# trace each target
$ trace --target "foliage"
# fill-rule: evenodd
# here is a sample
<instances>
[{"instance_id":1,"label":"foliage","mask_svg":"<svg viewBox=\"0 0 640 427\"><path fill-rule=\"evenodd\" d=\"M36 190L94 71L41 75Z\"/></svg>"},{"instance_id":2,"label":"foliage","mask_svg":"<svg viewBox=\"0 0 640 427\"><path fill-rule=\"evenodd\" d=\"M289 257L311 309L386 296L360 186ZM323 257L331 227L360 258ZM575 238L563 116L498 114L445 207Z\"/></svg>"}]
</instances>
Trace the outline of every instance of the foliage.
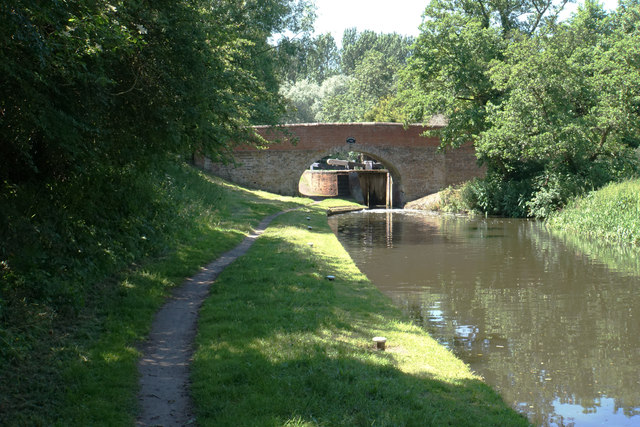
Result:
<instances>
[{"instance_id":1,"label":"foliage","mask_svg":"<svg viewBox=\"0 0 640 427\"><path fill-rule=\"evenodd\" d=\"M29 180L61 180L77 174L88 174L99 165L119 167L130 164L152 163L157 155L168 153L190 153L197 148L215 157L226 150L234 139L254 138L245 128L251 122L276 123L280 110L267 39L272 32L284 30L293 11L290 1L245 2L243 8L230 1L212 2L205 0L171 3L82 1L78 2L36 2L29 0L8 0L0 8L2 20L1 92L3 124L0 130L3 142L0 162L0 179L12 185Z\"/></svg>"},{"instance_id":2,"label":"foliage","mask_svg":"<svg viewBox=\"0 0 640 427\"><path fill-rule=\"evenodd\" d=\"M334 96L324 100L320 115L321 120L329 122L353 122L362 121L367 117L375 118L377 114L374 109L379 108L384 100L389 98L395 93L397 73L403 64L398 63L379 51L371 50L365 54L361 61L357 64L350 78L346 92Z\"/></svg>"},{"instance_id":3,"label":"foliage","mask_svg":"<svg viewBox=\"0 0 640 427\"><path fill-rule=\"evenodd\" d=\"M608 15L597 2L587 1L568 21L559 23L556 18L557 10L548 2L493 2L446 0L431 3L407 71L403 75L403 92L408 98L406 110L410 121L416 119L426 121L435 114L444 114L449 120L448 127L431 132L441 137L443 145L455 147L469 141L474 142L479 160L488 167L490 174L482 186L487 190L500 192L491 203L476 182L481 209L505 215L544 216L561 207L574 195L635 173L638 165L632 150L640 143L637 135L640 127L640 82L638 6L635 2L624 3L617 12ZM509 199L516 205L507 205Z\"/></svg>"},{"instance_id":4,"label":"foliage","mask_svg":"<svg viewBox=\"0 0 640 427\"><path fill-rule=\"evenodd\" d=\"M312 123L316 121L316 116L320 107L321 97L321 86L309 80L304 79L298 81L293 84L284 84L281 88L281 94L290 102L284 118L285 123Z\"/></svg>"},{"instance_id":5,"label":"foliage","mask_svg":"<svg viewBox=\"0 0 640 427\"><path fill-rule=\"evenodd\" d=\"M236 141L261 142L249 125L256 122L275 124L284 109L274 72L274 56L267 40L272 33L298 26L300 8L305 2L281 0L243 2L241 7L233 1L113 2L86 0L75 2L40 2L28 0L9 0L0 4L0 117L0 205L0 260L3 266L2 299L20 298L52 305L55 310L77 310L82 304L81 282L145 255L152 242L168 225L154 217L153 208L162 213L165 202L154 197L155 190L147 186L161 163L199 151L215 159L223 157Z\"/></svg>"},{"instance_id":6,"label":"foliage","mask_svg":"<svg viewBox=\"0 0 640 427\"><path fill-rule=\"evenodd\" d=\"M505 181L498 175L489 174L485 179L475 179L465 184L462 190L462 199L464 203L470 210L490 215L504 215L514 217L523 217L527 216L527 202L530 196L532 189L530 180L519 180Z\"/></svg>"},{"instance_id":7,"label":"foliage","mask_svg":"<svg viewBox=\"0 0 640 427\"><path fill-rule=\"evenodd\" d=\"M403 95L407 100L410 121L428 121L435 113L448 117L449 125L438 133L444 144L456 147L476 138L484 129L485 106L489 100L500 95L493 88L487 74L490 62L494 59L499 58L505 46L505 41L498 29L484 24L482 17L465 15L455 2L431 2L425 13L430 19L426 20L421 27L422 31L414 46L414 55L409 59L408 70L404 77Z\"/></svg>"},{"instance_id":8,"label":"foliage","mask_svg":"<svg viewBox=\"0 0 640 427\"><path fill-rule=\"evenodd\" d=\"M628 244L636 246L640 245L640 181L632 180L610 184L596 191L592 191L568 204L565 209L552 215L547 222L548 226L554 230L576 234L603 242Z\"/></svg>"},{"instance_id":9,"label":"foliage","mask_svg":"<svg viewBox=\"0 0 640 427\"><path fill-rule=\"evenodd\" d=\"M261 142L249 125L255 123L275 124L284 108L275 74L275 52L266 40L273 33L301 26L305 1L282 0L218 1L199 0L170 2L81 0L76 2L9 0L0 3L0 226L0 360L2 364L0 415L21 415L24 410L56 410L57 400L47 401L51 393L64 393L58 364L65 362L74 346L64 336L70 323L83 321L87 309L95 310L88 316L102 315L94 297L105 288L116 298L124 291L110 282L111 275L147 258L157 256L176 242L178 232L192 217L173 210L181 207L166 166L198 150L214 159L223 158L236 141ZM52 424L29 420L17 424ZM17 387L15 394L5 392L9 386Z\"/></svg>"},{"instance_id":10,"label":"foliage","mask_svg":"<svg viewBox=\"0 0 640 427\"><path fill-rule=\"evenodd\" d=\"M347 29L344 34L342 42L342 49L336 50L334 42L329 35L321 35L314 39L306 38L292 41L287 47L295 51L293 65L287 65L282 72L290 82L280 92L290 101L285 121L291 123L316 121L329 122L354 122L366 120L381 121L401 121L400 105L395 96L399 70L403 68L411 52L412 39L395 34L380 34L370 31L358 32L354 29Z\"/></svg>"},{"instance_id":11,"label":"foliage","mask_svg":"<svg viewBox=\"0 0 640 427\"><path fill-rule=\"evenodd\" d=\"M379 99L376 104L371 107L364 115L364 120L367 122L406 122L407 118L404 109L404 104L397 95L388 95Z\"/></svg>"},{"instance_id":12,"label":"foliage","mask_svg":"<svg viewBox=\"0 0 640 427\"><path fill-rule=\"evenodd\" d=\"M405 64L412 53L413 38L402 36L396 33L376 33L370 30L359 32L354 28L344 30L342 41L342 49L340 59L342 73L349 75L354 75L358 66L370 52L379 52L389 61L396 64Z\"/></svg>"},{"instance_id":13,"label":"foliage","mask_svg":"<svg viewBox=\"0 0 640 427\"><path fill-rule=\"evenodd\" d=\"M281 59L279 66L279 72L284 80L290 84L294 84L302 80L308 80L315 83L320 84L330 77L339 73L339 52L332 34L328 33L313 38L308 35L298 38L284 40L279 43L278 48Z\"/></svg>"},{"instance_id":14,"label":"foliage","mask_svg":"<svg viewBox=\"0 0 640 427\"><path fill-rule=\"evenodd\" d=\"M339 98L348 91L349 84L352 79L339 73L328 78L319 84L309 80L299 80L294 83L285 83L281 89L281 94L288 100L288 105L287 112L284 117L285 123L311 123L329 120L323 113L323 108L329 108L325 103L331 104L331 100Z\"/></svg>"},{"instance_id":15,"label":"foliage","mask_svg":"<svg viewBox=\"0 0 640 427\"><path fill-rule=\"evenodd\" d=\"M441 191L440 196L440 204L439 208L444 212L453 213L468 212L471 210L467 202L466 195L463 191L463 189L468 188L463 186L459 187L452 187L450 186Z\"/></svg>"}]
</instances>

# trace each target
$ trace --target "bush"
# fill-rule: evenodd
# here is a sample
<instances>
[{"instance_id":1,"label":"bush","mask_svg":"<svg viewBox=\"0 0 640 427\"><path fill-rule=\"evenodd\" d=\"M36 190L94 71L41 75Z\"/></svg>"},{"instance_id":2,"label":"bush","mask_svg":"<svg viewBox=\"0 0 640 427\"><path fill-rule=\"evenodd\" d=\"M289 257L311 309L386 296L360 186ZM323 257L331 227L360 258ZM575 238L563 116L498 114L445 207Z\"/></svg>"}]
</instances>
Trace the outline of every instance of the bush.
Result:
<instances>
[{"instance_id":1,"label":"bush","mask_svg":"<svg viewBox=\"0 0 640 427\"><path fill-rule=\"evenodd\" d=\"M0 226L0 260L2 264L2 283L0 298L15 308L21 305L43 304L60 314L73 314L83 305L88 283L94 283L114 271L158 250L176 226L178 217L172 214L172 180L165 174L166 168L154 172L131 169L110 169L93 173L59 185L49 185L45 187L23 185L10 197L4 197L3 204L5 208ZM0 320L6 320L7 309L6 305Z\"/></svg>"},{"instance_id":2,"label":"bush","mask_svg":"<svg viewBox=\"0 0 640 427\"><path fill-rule=\"evenodd\" d=\"M471 210L491 215L498 215L512 217L527 217L527 209L526 205L531 193L531 184L529 180L517 181L505 181L496 175L490 175L482 179L475 179L465 184L461 191L463 203Z\"/></svg>"},{"instance_id":3,"label":"bush","mask_svg":"<svg viewBox=\"0 0 640 427\"><path fill-rule=\"evenodd\" d=\"M526 204L528 209L528 216L539 218L547 218L553 213L562 208L575 196L583 193L589 184L584 178L578 175L555 173L548 173L538 176L534 181L534 191L531 198Z\"/></svg>"}]
</instances>

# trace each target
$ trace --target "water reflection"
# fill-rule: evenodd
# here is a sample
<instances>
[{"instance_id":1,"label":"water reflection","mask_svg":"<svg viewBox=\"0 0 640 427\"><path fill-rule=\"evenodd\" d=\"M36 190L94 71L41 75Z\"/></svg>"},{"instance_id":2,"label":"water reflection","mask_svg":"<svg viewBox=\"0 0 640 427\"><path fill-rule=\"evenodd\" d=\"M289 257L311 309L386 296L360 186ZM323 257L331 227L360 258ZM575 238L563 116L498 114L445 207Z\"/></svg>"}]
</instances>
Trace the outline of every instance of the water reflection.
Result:
<instances>
[{"instance_id":1,"label":"water reflection","mask_svg":"<svg viewBox=\"0 0 640 427\"><path fill-rule=\"evenodd\" d=\"M420 213L366 212L332 217L330 224L361 270L411 316L414 321L429 330L440 342L449 347L502 394L506 401L527 414L534 423L544 425L640 425L640 277L629 273L630 261L622 274L595 260L584 248L579 250L550 235L536 222L505 219L469 219L454 217L430 216Z\"/></svg>"}]
</instances>

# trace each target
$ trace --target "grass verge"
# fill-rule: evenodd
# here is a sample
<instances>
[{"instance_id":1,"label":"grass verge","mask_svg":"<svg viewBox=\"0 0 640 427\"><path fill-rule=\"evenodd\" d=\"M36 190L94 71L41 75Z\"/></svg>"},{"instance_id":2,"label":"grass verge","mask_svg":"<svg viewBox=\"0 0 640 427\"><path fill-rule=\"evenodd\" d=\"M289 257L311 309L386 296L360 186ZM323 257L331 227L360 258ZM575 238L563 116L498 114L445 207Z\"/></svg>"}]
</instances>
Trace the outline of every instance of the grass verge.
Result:
<instances>
[{"instance_id":1,"label":"grass verge","mask_svg":"<svg viewBox=\"0 0 640 427\"><path fill-rule=\"evenodd\" d=\"M282 210L311 203L309 199L282 197L263 192L247 190L208 176L186 165L170 166L157 186L166 208L160 215L172 225L165 227L161 248L155 248L154 255L137 260L127 268L113 271L105 278L85 287L84 304L77 315L71 317L58 315L44 304L30 304L21 310L6 311L0 329L0 425L133 425L137 409L137 360L140 355L135 344L144 339L148 333L153 316L173 288L208 262L238 244L263 217Z\"/></svg>"},{"instance_id":2,"label":"grass verge","mask_svg":"<svg viewBox=\"0 0 640 427\"><path fill-rule=\"evenodd\" d=\"M613 270L625 273L640 274L640 259L639 255L640 247L640 180L633 180L620 183L614 183L590 193L571 202L565 209L552 215L547 221L547 225L555 235L564 239L567 244L579 251L604 263Z\"/></svg>"},{"instance_id":3,"label":"grass verge","mask_svg":"<svg viewBox=\"0 0 640 427\"><path fill-rule=\"evenodd\" d=\"M233 426L372 425L483 425L490 426L528 425L526 419L505 405L499 395L470 372L468 367L419 328L409 323L392 304L359 271L328 227L324 203L278 217L246 255L235 262L219 276L200 314L196 353L192 371L193 391L199 425ZM374 335L388 338L386 352L375 351L372 341ZM326 275L336 276L332 282Z\"/></svg>"},{"instance_id":4,"label":"grass verge","mask_svg":"<svg viewBox=\"0 0 640 427\"><path fill-rule=\"evenodd\" d=\"M547 222L548 226L553 230L566 232L596 239L601 242L613 244L627 244L636 246L640 245L640 180L631 180L620 183L610 184L596 191L590 192L586 196L575 199L566 208L550 217Z\"/></svg>"},{"instance_id":5,"label":"grass verge","mask_svg":"<svg viewBox=\"0 0 640 427\"><path fill-rule=\"evenodd\" d=\"M526 424L525 420L506 407L497 394L470 374L465 366L415 327L401 320L397 311L360 274L328 228L324 212L328 206L345 205L343 201L328 200L312 208L310 199L290 198L239 188L183 165L169 168L157 193L167 200L162 218L174 222L151 255L86 286L85 302L75 317L58 316L46 306L29 305L23 321L11 319L0 324L0 425L134 425L136 410L138 342L146 338L153 316L172 289L210 260L238 244L265 215L289 208L304 206L310 211L285 214L260 240L248 258L235 263L213 294L200 322L200 348L194 374L202 424L265 425L340 424L427 424L492 425ZM369 343L373 334L389 337L389 350L383 354L373 351ZM323 279L330 272L338 277L333 283Z\"/></svg>"}]
</instances>

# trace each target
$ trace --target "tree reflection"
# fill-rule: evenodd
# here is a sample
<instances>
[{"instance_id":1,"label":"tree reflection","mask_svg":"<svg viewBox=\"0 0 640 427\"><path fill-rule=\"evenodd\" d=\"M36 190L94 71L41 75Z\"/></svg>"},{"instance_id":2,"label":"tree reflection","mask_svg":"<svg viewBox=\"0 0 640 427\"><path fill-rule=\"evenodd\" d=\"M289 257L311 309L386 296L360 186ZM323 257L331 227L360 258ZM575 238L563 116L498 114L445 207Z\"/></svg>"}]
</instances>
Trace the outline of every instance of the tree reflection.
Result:
<instances>
[{"instance_id":1,"label":"tree reflection","mask_svg":"<svg viewBox=\"0 0 640 427\"><path fill-rule=\"evenodd\" d=\"M583 245L578 248L548 234L541 225L534 222L502 219L466 219L451 217L394 214L392 226L393 245L389 246L386 216L372 214L340 218L339 237L365 274L394 299L412 318L463 359L490 384L499 390L507 401L527 414L535 424L565 425L583 418L609 420L615 414L628 417L640 415L640 375L637 364L640 359L640 279L637 274L630 274L628 266L638 261L624 261L625 270L614 270L595 260ZM576 404L583 412L576 412Z\"/></svg>"}]
</instances>

